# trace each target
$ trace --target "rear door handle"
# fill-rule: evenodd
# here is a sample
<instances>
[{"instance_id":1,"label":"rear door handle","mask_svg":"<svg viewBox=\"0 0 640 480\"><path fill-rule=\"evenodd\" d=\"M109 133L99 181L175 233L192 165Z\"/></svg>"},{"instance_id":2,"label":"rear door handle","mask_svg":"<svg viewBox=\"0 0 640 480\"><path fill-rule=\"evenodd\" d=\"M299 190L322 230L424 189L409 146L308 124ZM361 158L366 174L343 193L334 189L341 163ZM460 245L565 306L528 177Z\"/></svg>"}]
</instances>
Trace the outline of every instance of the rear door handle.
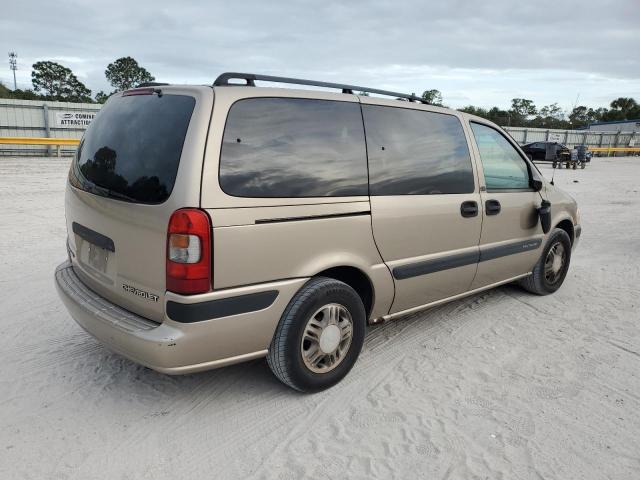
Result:
<instances>
[{"instance_id":1,"label":"rear door handle","mask_svg":"<svg viewBox=\"0 0 640 480\"><path fill-rule=\"evenodd\" d=\"M492 199L485 201L485 211L487 215L496 215L500 213L501 209L501 205L499 201Z\"/></svg>"},{"instance_id":2,"label":"rear door handle","mask_svg":"<svg viewBox=\"0 0 640 480\"><path fill-rule=\"evenodd\" d=\"M466 201L461 204L460 210L462 217L474 217L478 215L478 205L476 201Z\"/></svg>"}]
</instances>

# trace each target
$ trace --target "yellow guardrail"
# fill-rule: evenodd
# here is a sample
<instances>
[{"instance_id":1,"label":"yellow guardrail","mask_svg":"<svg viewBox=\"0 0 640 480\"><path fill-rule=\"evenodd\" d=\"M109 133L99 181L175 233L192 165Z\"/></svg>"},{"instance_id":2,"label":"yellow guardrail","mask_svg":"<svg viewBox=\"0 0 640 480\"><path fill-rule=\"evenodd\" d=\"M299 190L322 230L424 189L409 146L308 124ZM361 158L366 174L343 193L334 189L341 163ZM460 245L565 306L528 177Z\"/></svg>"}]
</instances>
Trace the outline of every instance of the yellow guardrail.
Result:
<instances>
[{"instance_id":1,"label":"yellow guardrail","mask_svg":"<svg viewBox=\"0 0 640 480\"><path fill-rule=\"evenodd\" d=\"M77 145L81 142L79 139L57 138L28 137L0 137L0 144L30 145Z\"/></svg>"},{"instance_id":2,"label":"yellow guardrail","mask_svg":"<svg viewBox=\"0 0 640 480\"><path fill-rule=\"evenodd\" d=\"M640 152L640 147L588 147L588 150L594 152L628 152L626 151L633 152Z\"/></svg>"},{"instance_id":3,"label":"yellow guardrail","mask_svg":"<svg viewBox=\"0 0 640 480\"><path fill-rule=\"evenodd\" d=\"M58 138L30 137L0 137L0 144L19 145L47 145L56 146L57 157L60 157L60 147L65 145L74 146L79 145L80 139Z\"/></svg>"}]
</instances>

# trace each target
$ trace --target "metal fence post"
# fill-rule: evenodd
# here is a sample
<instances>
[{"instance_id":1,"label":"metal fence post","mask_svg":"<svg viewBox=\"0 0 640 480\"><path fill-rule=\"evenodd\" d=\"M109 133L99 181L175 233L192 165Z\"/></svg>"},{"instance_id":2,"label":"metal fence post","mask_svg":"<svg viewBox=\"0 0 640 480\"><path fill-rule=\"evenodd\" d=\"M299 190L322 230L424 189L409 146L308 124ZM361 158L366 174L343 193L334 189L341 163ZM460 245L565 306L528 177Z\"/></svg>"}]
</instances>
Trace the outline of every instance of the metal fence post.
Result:
<instances>
[{"instance_id":1,"label":"metal fence post","mask_svg":"<svg viewBox=\"0 0 640 480\"><path fill-rule=\"evenodd\" d=\"M549 141L550 135L550 131L548 128L546 131L546 139L544 140Z\"/></svg>"},{"instance_id":2,"label":"metal fence post","mask_svg":"<svg viewBox=\"0 0 640 480\"><path fill-rule=\"evenodd\" d=\"M528 130L526 127L524 130L524 135L523 144L526 144L527 142Z\"/></svg>"},{"instance_id":3,"label":"metal fence post","mask_svg":"<svg viewBox=\"0 0 640 480\"><path fill-rule=\"evenodd\" d=\"M46 138L50 138L49 116L49 112L48 105L44 104L43 105L43 114L44 120L45 134ZM51 156L51 146L47 146L47 156Z\"/></svg>"}]
</instances>

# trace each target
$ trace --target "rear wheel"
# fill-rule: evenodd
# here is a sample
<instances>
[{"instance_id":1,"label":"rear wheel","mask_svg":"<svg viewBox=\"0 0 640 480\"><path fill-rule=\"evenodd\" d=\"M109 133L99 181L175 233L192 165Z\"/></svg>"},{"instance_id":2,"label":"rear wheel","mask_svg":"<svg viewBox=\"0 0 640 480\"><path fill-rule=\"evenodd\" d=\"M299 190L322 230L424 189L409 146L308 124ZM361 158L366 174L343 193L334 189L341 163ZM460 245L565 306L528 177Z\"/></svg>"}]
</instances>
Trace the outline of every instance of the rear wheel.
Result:
<instances>
[{"instance_id":1,"label":"rear wheel","mask_svg":"<svg viewBox=\"0 0 640 480\"><path fill-rule=\"evenodd\" d=\"M571 242L568 234L563 229L555 228L550 235L546 245L540 258L536 264L531 275L520 281L520 285L527 291L540 295L545 295L553 293L560 288L566 276L569 267L571 254Z\"/></svg>"},{"instance_id":2,"label":"rear wheel","mask_svg":"<svg viewBox=\"0 0 640 480\"><path fill-rule=\"evenodd\" d=\"M346 376L355 363L362 347L365 332L366 316L364 305L358 294L347 284L330 278L315 277L305 284L290 302L282 316L270 345L267 361L274 375L285 384L301 392L310 392L319 391L333 386Z\"/></svg>"}]
</instances>

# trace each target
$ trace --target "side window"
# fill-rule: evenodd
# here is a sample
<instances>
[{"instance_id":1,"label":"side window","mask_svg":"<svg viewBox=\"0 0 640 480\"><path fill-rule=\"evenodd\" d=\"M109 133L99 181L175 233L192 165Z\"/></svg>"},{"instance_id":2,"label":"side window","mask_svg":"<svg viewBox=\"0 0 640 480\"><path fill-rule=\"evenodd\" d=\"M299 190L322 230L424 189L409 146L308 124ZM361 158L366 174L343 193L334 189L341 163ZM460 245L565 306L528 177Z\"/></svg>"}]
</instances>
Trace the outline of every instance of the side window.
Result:
<instances>
[{"instance_id":1,"label":"side window","mask_svg":"<svg viewBox=\"0 0 640 480\"><path fill-rule=\"evenodd\" d=\"M362 105L366 131L371 195L417 195L471 193L475 190L474 177L467 142L460 122L456 116L403 108L368 105Z\"/></svg>"},{"instance_id":2,"label":"side window","mask_svg":"<svg viewBox=\"0 0 640 480\"><path fill-rule=\"evenodd\" d=\"M503 135L493 128L477 123L471 122L471 127L480 153L487 190L530 189L529 172L525 161Z\"/></svg>"},{"instance_id":3,"label":"side window","mask_svg":"<svg viewBox=\"0 0 640 480\"><path fill-rule=\"evenodd\" d=\"M238 101L230 109L226 123L221 151L219 179L221 187L226 194L243 197L323 197L368 195L367 166L364 133L359 104L355 103L307 99L273 98L252 98Z\"/></svg>"}]
</instances>

